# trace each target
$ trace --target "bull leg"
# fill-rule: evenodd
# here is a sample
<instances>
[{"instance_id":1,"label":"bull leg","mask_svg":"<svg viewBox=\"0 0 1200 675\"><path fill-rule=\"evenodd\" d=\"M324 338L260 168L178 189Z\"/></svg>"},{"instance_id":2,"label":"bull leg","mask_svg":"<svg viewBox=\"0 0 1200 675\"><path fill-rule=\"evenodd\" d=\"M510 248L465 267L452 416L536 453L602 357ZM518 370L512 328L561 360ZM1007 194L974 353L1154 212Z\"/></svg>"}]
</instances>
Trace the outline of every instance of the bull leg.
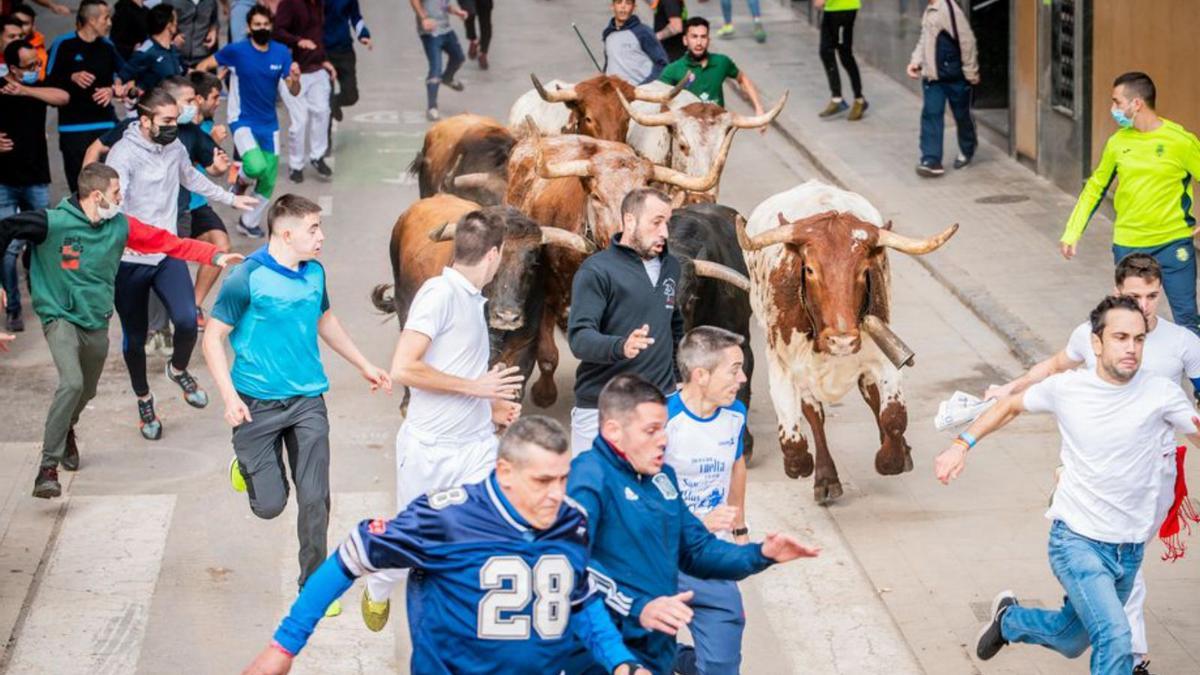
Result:
<instances>
[{"instance_id":1,"label":"bull leg","mask_svg":"<svg viewBox=\"0 0 1200 675\"><path fill-rule=\"evenodd\" d=\"M743 344L744 362L743 369L746 374L747 380L739 391L737 397L745 406L748 414L750 409L751 401L751 382L754 366L753 353L750 347L748 336ZM743 433L743 455L748 468L752 460L754 448L754 439L750 429L748 416Z\"/></svg>"},{"instance_id":2,"label":"bull leg","mask_svg":"<svg viewBox=\"0 0 1200 675\"><path fill-rule=\"evenodd\" d=\"M554 376L558 363L559 355L555 339L555 329L558 313L553 307L546 307L543 313L537 340L537 364L539 371L539 378L532 388L531 393L533 402L540 407L547 408L553 405L557 398L557 389L554 380Z\"/></svg>"},{"instance_id":3,"label":"bull leg","mask_svg":"<svg viewBox=\"0 0 1200 675\"><path fill-rule=\"evenodd\" d=\"M842 496L843 492L835 465L830 454L825 433L825 418L822 403L804 397L801 404L802 412L812 431L816 452L814 487L814 499L820 505L826 505Z\"/></svg>"},{"instance_id":4,"label":"bull leg","mask_svg":"<svg viewBox=\"0 0 1200 675\"><path fill-rule=\"evenodd\" d=\"M864 375L859 377L858 386L861 394L874 413L878 426L881 446L876 455L875 463L876 471L882 475L896 475L913 469L911 450L904 437L907 426L907 412L900 386L900 373L888 364L876 383Z\"/></svg>"},{"instance_id":5,"label":"bull leg","mask_svg":"<svg viewBox=\"0 0 1200 675\"><path fill-rule=\"evenodd\" d=\"M812 455L808 452L808 442L803 433L800 421L797 415L798 403L794 394L795 390L789 379L784 366L780 365L777 359L771 358L768 362L768 371L771 388L772 400L778 419L778 435L784 461L784 469L787 476L794 479L811 475L814 467Z\"/></svg>"}]
</instances>

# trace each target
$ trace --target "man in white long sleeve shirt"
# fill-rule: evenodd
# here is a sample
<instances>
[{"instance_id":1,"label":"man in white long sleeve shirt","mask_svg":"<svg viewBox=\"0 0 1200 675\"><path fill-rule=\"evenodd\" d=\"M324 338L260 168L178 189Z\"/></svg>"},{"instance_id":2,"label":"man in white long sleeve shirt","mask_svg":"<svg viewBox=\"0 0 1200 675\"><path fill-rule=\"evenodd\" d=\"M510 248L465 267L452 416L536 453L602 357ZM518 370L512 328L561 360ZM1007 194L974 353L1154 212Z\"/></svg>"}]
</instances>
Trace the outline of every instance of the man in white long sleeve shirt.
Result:
<instances>
[{"instance_id":1,"label":"man in white long sleeve shirt","mask_svg":"<svg viewBox=\"0 0 1200 675\"><path fill-rule=\"evenodd\" d=\"M247 210L257 202L253 197L235 196L211 182L193 166L184 147L177 139L179 109L173 96L159 88L143 96L138 105L139 119L112 148L105 162L120 175L123 206L126 214L175 234L177 218L177 197L180 185L213 201ZM124 333L123 354L138 401L139 424L143 438L156 441L162 436L162 425L156 414L146 374L145 348L149 294L152 288L165 305L175 329L174 353L166 368L166 376L181 388L187 404L200 409L208 404L208 397L187 370L197 333L194 291L186 263L159 255L144 255L127 252L122 259L116 282L115 305Z\"/></svg>"}]
</instances>

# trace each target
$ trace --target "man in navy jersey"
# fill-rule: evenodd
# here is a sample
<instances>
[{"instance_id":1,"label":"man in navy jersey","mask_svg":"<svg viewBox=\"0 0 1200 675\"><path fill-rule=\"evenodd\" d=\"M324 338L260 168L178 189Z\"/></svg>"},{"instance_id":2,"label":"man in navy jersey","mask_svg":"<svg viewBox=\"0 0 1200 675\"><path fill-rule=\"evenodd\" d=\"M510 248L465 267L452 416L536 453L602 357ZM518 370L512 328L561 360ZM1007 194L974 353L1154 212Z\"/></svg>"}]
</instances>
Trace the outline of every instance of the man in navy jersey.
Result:
<instances>
[{"instance_id":1,"label":"man in navy jersey","mask_svg":"<svg viewBox=\"0 0 1200 675\"><path fill-rule=\"evenodd\" d=\"M245 672L259 675L286 673L330 603L351 587L355 578L386 568L412 569L408 587L408 614L413 653L409 671L414 675L452 673L543 674L560 672L579 639L608 673L649 675L623 644L600 598L589 593L587 515L565 495L570 459L567 434L558 422L536 415L516 421L501 441L495 472L482 482L420 496L392 520L364 521L309 580L268 646Z\"/></svg>"}]
</instances>

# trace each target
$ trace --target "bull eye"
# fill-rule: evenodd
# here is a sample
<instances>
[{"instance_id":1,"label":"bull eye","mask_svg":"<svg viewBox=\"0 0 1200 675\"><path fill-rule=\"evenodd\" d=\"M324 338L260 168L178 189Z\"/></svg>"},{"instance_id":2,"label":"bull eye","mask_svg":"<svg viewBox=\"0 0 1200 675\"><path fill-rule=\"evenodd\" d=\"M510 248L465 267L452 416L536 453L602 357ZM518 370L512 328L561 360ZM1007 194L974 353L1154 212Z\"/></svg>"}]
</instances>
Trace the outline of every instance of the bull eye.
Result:
<instances>
[{"instance_id":1,"label":"bull eye","mask_svg":"<svg viewBox=\"0 0 1200 675\"><path fill-rule=\"evenodd\" d=\"M689 154L690 148L688 144L681 142L679 146L680 151L685 154Z\"/></svg>"},{"instance_id":2,"label":"bull eye","mask_svg":"<svg viewBox=\"0 0 1200 675\"><path fill-rule=\"evenodd\" d=\"M816 273L815 272L811 266L807 265L805 265L803 269L806 276L812 276Z\"/></svg>"}]
</instances>

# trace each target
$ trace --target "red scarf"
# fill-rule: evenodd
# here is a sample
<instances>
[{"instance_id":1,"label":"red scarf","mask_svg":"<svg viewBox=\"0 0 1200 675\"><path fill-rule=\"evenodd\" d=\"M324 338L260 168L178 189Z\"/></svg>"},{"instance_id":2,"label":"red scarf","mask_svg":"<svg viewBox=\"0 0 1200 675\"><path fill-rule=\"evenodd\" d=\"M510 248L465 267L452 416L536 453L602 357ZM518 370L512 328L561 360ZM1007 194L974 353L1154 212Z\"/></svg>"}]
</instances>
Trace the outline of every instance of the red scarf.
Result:
<instances>
[{"instance_id":1,"label":"red scarf","mask_svg":"<svg viewBox=\"0 0 1200 675\"><path fill-rule=\"evenodd\" d=\"M1185 473L1186 446L1178 446L1176 455L1177 473L1175 484L1175 498L1167 516L1159 531L1159 536L1167 549L1161 559L1173 562L1184 556L1187 547L1182 540L1182 533L1191 534L1191 522L1200 523L1200 516L1188 496Z\"/></svg>"}]
</instances>

